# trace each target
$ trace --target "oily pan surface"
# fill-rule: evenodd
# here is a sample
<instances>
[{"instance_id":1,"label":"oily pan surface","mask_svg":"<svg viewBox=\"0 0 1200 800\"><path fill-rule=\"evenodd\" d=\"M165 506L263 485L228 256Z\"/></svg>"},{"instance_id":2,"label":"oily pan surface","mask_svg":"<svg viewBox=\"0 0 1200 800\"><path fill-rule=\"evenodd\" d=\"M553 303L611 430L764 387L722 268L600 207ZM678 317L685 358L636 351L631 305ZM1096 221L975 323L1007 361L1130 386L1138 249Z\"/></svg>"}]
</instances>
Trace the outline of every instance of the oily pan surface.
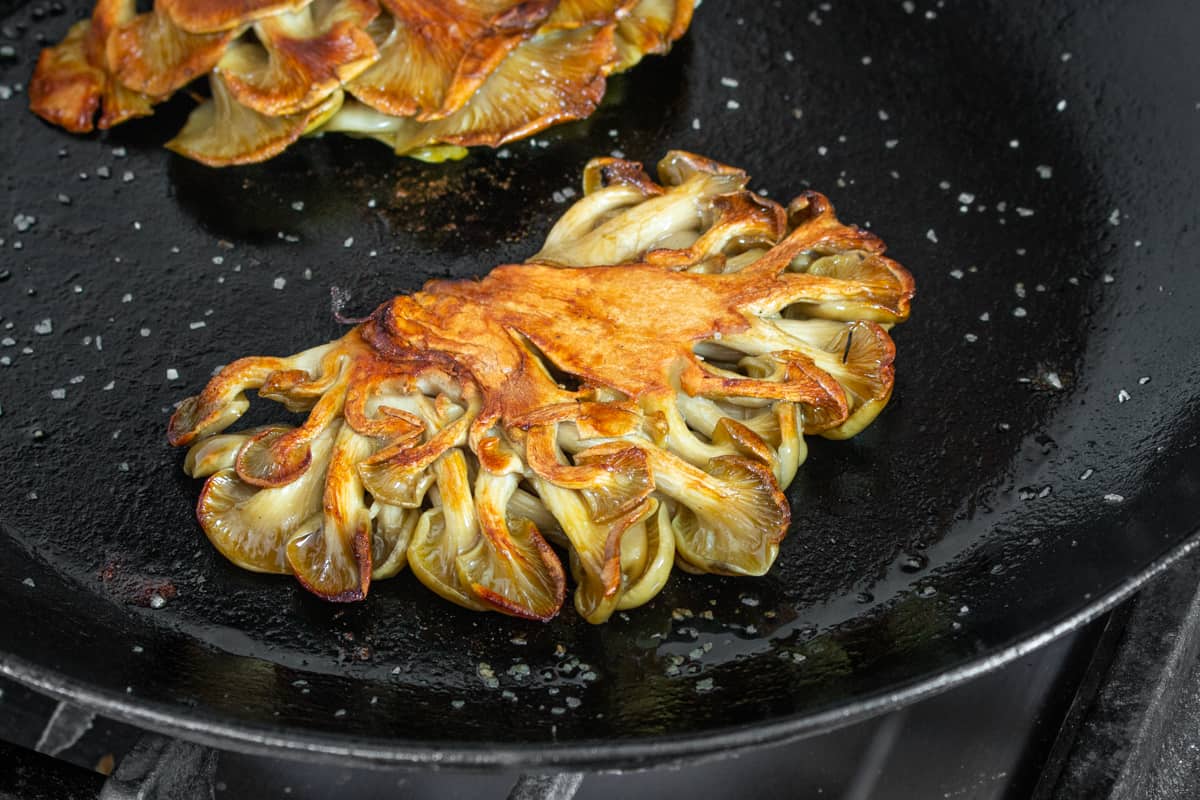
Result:
<instances>
[{"instance_id":1,"label":"oily pan surface","mask_svg":"<svg viewBox=\"0 0 1200 800\"><path fill-rule=\"evenodd\" d=\"M4 12L2 84L5 213L0 278L0 472L6 479L0 498L0 651L109 696L182 719L332 743L366 742L403 751L675 737L788 718L794 726L993 652L1086 606L1185 540L1195 527L1197 358L1191 312L1200 298L1196 268L1200 102L1188 78L1200 67L1183 34L1200 13L1182 2L1133 11L1108 3L1046 3L1019 20L998 3L982 13L915 5L815 7L733 1L700 7L692 31L670 55L616 80L594 118L458 163L432 166L396 159L375 143L336 139L305 141L268 165L213 172L158 149L188 109L182 101L110 135L80 139L50 128L25 111L22 92L42 37L53 41L84 8L28 4ZM291 353L339 335L328 293L339 286L352 316L435 277L473 276L535 252L589 157L615 151L651 163L676 146L744 168L779 201L809 186L829 194L842 220L870 225L917 278L913 319L897 331L897 386L891 406L852 442L817 441L789 494L795 522L771 574L759 580L675 575L656 602L594 628L567 611L548 625L462 611L432 599L409 574L376 585L364 604L325 605L284 579L248 574L222 561L191 518L199 483L186 479L163 433L172 403L200 389L213 368L245 353Z\"/></svg>"}]
</instances>

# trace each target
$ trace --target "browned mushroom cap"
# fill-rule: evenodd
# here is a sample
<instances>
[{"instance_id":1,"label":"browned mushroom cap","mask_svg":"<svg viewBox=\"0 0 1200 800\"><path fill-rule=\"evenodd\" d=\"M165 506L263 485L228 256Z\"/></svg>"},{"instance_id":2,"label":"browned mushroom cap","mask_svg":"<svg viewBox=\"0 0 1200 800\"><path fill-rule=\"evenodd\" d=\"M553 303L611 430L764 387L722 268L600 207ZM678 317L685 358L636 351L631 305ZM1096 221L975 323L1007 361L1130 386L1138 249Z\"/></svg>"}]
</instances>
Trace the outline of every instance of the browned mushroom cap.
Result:
<instances>
[{"instance_id":1,"label":"browned mushroom cap","mask_svg":"<svg viewBox=\"0 0 1200 800\"><path fill-rule=\"evenodd\" d=\"M610 159L596 159L585 170L584 184L588 194L571 208L552 228L541 251L530 260L570 266L593 266L646 260L651 251L666 248L690 248L696 243L703 230L717 220L729 217L732 224L744 227L747 215L722 212L718 205L729 205L720 198L741 192L749 178L745 174L690 155L672 153L659 164L665 186L657 185L636 165L619 166ZM681 263L691 256L688 251L681 254Z\"/></svg>"},{"instance_id":2,"label":"browned mushroom cap","mask_svg":"<svg viewBox=\"0 0 1200 800\"><path fill-rule=\"evenodd\" d=\"M214 435L196 442L187 452L184 464L184 472L194 478L207 477L221 470L232 469L235 465L238 452L248 441L265 431L272 430L287 431L286 426L268 426L248 429L240 432Z\"/></svg>"},{"instance_id":3,"label":"browned mushroom cap","mask_svg":"<svg viewBox=\"0 0 1200 800\"><path fill-rule=\"evenodd\" d=\"M263 114L279 116L297 113L318 103L369 66L378 57L375 45L363 28L379 13L374 0L318 0L295 13L282 13L260 21L253 27L259 43L243 42L234 45L220 60L218 69L229 91L237 102Z\"/></svg>"},{"instance_id":4,"label":"browned mushroom cap","mask_svg":"<svg viewBox=\"0 0 1200 800\"><path fill-rule=\"evenodd\" d=\"M735 575L763 575L773 563L790 521L790 508L768 467L756 461L736 456L726 456L712 460L703 471L666 452L655 448L649 451L658 488L678 504L672 521L675 537L676 555L702 571Z\"/></svg>"},{"instance_id":5,"label":"browned mushroom cap","mask_svg":"<svg viewBox=\"0 0 1200 800\"><path fill-rule=\"evenodd\" d=\"M372 573L372 553L370 540L372 523L355 465L375 448L370 440L353 431L348 425L340 425L326 476L323 500L323 516L292 537L286 547L287 560L299 581L311 592L325 599L338 602L362 600L368 592Z\"/></svg>"},{"instance_id":6,"label":"browned mushroom cap","mask_svg":"<svg viewBox=\"0 0 1200 800\"><path fill-rule=\"evenodd\" d=\"M261 19L286 12L300 10L312 0L159 0L158 9L167 15L182 30L192 33L210 33L236 29Z\"/></svg>"},{"instance_id":7,"label":"browned mushroom cap","mask_svg":"<svg viewBox=\"0 0 1200 800\"><path fill-rule=\"evenodd\" d=\"M114 30L106 45L106 59L115 77L126 87L155 98L165 97L211 69L237 34L236 30L204 34L189 33L177 27L166 15L156 10L137 16Z\"/></svg>"},{"instance_id":8,"label":"browned mushroom cap","mask_svg":"<svg viewBox=\"0 0 1200 800\"><path fill-rule=\"evenodd\" d=\"M614 22L625 18L638 0L560 0L550 16L541 27L541 32Z\"/></svg>"},{"instance_id":9,"label":"browned mushroom cap","mask_svg":"<svg viewBox=\"0 0 1200 800\"><path fill-rule=\"evenodd\" d=\"M792 348L803 352L817 368L831 376L844 390L847 403L847 415L842 417L837 409L822 409L810 406L805 412L804 427L807 433L820 433L828 438L848 438L859 432L875 418L890 398L894 380L895 345L882 327L875 323L862 321L842 322L817 318L757 320L747 332L723 338L721 345L757 355L776 349Z\"/></svg>"},{"instance_id":10,"label":"browned mushroom cap","mask_svg":"<svg viewBox=\"0 0 1200 800\"><path fill-rule=\"evenodd\" d=\"M352 94L374 109L393 116L416 116L421 120L439 119L459 109L515 46L534 33L554 7L554 0L449 0L432 4L424 0L381 0L391 16L391 25L380 28L379 61L348 86Z\"/></svg>"},{"instance_id":11,"label":"browned mushroom cap","mask_svg":"<svg viewBox=\"0 0 1200 800\"><path fill-rule=\"evenodd\" d=\"M207 480L195 511L201 526L212 543L229 560L247 569L263 572L290 573L292 569L287 558L287 542L297 535L321 526L322 504L327 472L336 430L329 430L313 444L312 467L291 484L277 488L260 489L241 481L232 469L219 470Z\"/></svg>"},{"instance_id":12,"label":"browned mushroom cap","mask_svg":"<svg viewBox=\"0 0 1200 800\"><path fill-rule=\"evenodd\" d=\"M134 16L133 0L99 0L89 21L76 23L60 45L42 51L30 85L30 107L35 113L74 132L87 132L96 127L106 129L132 118L152 114L152 99L122 85L112 77L106 57L107 44L116 28Z\"/></svg>"},{"instance_id":13,"label":"browned mushroom cap","mask_svg":"<svg viewBox=\"0 0 1200 800\"><path fill-rule=\"evenodd\" d=\"M565 597L565 576L561 563L532 522L526 519L510 527L507 518L507 504L518 486L517 474L494 475L482 470L476 480L475 503L480 533L473 546L463 549L456 558L456 566L461 580L481 602L503 613L524 618L547 620L557 615Z\"/></svg>"},{"instance_id":14,"label":"browned mushroom cap","mask_svg":"<svg viewBox=\"0 0 1200 800\"><path fill-rule=\"evenodd\" d=\"M307 131L316 127L335 113L341 104L343 96L340 90L330 94L326 100L310 109L291 115L276 117L261 114L238 103L231 97L220 74L215 71L209 75L213 96L193 110L184 128L165 146L181 155L215 167L252 163L265 160L281 152Z\"/></svg>"},{"instance_id":15,"label":"browned mushroom cap","mask_svg":"<svg viewBox=\"0 0 1200 800\"><path fill-rule=\"evenodd\" d=\"M664 54L674 41L681 37L690 24L695 0L639 0L627 17L621 20L617 34L617 44L621 58L613 70L618 72L632 68L647 54Z\"/></svg>"},{"instance_id":16,"label":"browned mushroom cap","mask_svg":"<svg viewBox=\"0 0 1200 800\"><path fill-rule=\"evenodd\" d=\"M468 103L450 116L428 123L408 122L397 131L394 146L399 154L437 143L446 143L464 146L487 145L496 146L537 132L555 123L586 116L593 111L604 91L604 70L614 56L612 25L599 28L584 27L536 36L514 50L479 88Z\"/></svg>"},{"instance_id":17,"label":"browned mushroom cap","mask_svg":"<svg viewBox=\"0 0 1200 800\"><path fill-rule=\"evenodd\" d=\"M88 35L91 23L85 20L74 24L63 41L56 45L42 50L29 85L30 109L45 120L75 133L85 133L93 130L95 117L100 108L101 96L104 91L106 80L105 73L88 63L84 43Z\"/></svg>"}]
</instances>

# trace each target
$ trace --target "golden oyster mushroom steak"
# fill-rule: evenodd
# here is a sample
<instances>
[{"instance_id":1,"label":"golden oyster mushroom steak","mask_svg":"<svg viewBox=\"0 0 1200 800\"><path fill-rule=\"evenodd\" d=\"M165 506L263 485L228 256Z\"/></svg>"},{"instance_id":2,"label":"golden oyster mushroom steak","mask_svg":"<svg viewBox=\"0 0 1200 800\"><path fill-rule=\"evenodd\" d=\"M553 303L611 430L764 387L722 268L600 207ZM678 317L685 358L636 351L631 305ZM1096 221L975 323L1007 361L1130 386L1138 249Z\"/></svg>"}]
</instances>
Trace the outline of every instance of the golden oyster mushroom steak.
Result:
<instances>
[{"instance_id":1,"label":"golden oyster mushroom steak","mask_svg":"<svg viewBox=\"0 0 1200 800\"><path fill-rule=\"evenodd\" d=\"M63 41L42 51L29 85L30 108L45 120L79 134L154 113L154 106L195 83L202 100L167 147L183 156L216 167L260 162L279 154L302 136L336 132L379 140L400 154L431 161L463 157L468 146L499 146L556 124L589 116L603 97L607 76L634 67L645 55L665 53L690 25L694 0L293 0L156 0L150 10L139 14L135 0L98 0L90 18L74 24Z\"/></svg>"},{"instance_id":2,"label":"golden oyster mushroom steak","mask_svg":"<svg viewBox=\"0 0 1200 800\"><path fill-rule=\"evenodd\" d=\"M434 280L414 294L395 297L339 339L291 356L243 358L223 368L200 393L181 402L168 425L171 444L189 447L184 470L205 482L196 511L201 526L214 546L233 563L253 571L294 575L307 590L332 602L361 600L373 584L408 569L433 593L466 608L546 621L560 612L572 577L574 607L592 624L655 598L675 567L691 572L756 577L769 571L791 522L785 490L806 458L805 435L848 439L872 422L889 400L894 380L891 326L908 318L915 283L874 234L840 223L825 196L808 190L784 206L748 190L746 173L692 154L672 151L659 164L655 181L637 163L611 158L593 159L583 172L584 195L555 223L540 251L523 264L498 266L480 280ZM228 431L249 407L248 392L308 415L304 423Z\"/></svg>"}]
</instances>

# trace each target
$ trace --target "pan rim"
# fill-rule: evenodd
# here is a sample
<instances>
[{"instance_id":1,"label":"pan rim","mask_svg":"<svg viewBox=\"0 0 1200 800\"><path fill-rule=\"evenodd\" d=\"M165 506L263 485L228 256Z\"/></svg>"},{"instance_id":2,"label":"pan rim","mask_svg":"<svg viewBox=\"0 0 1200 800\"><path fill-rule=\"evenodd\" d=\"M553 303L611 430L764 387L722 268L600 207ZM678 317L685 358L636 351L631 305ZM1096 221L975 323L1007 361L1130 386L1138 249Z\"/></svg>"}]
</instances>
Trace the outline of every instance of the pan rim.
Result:
<instances>
[{"instance_id":1,"label":"pan rim","mask_svg":"<svg viewBox=\"0 0 1200 800\"><path fill-rule=\"evenodd\" d=\"M956 665L862 697L854 703L786 716L770 721L715 729L698 734L648 737L618 741L588 740L566 744L461 743L448 745L337 734L318 735L285 727L269 727L253 722L231 722L195 714L196 708L186 709L159 702L138 702L129 696L102 690L10 654L0 653L0 674L48 695L145 730L220 749L279 758L317 760L346 766L347 759L364 766L558 770L575 769L599 771L650 767L666 763L713 759L752 747L787 743L849 725L936 695L1010 663L1099 617L1133 595L1145 584L1200 546L1199 526L1184 539L1102 595L1070 613L1000 647L978 655Z\"/></svg>"}]
</instances>

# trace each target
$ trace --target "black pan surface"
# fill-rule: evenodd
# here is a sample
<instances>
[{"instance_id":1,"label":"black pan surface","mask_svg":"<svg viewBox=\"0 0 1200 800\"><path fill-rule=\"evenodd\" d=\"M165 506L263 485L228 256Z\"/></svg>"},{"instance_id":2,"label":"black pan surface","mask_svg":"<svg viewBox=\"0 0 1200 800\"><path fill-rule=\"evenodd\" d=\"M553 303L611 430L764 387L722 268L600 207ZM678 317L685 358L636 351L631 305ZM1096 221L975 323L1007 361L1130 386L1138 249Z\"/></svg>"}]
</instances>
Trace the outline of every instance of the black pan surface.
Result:
<instances>
[{"instance_id":1,"label":"black pan surface","mask_svg":"<svg viewBox=\"0 0 1200 800\"><path fill-rule=\"evenodd\" d=\"M1200 189L1200 5L1184 2L898 3L705 2L676 51L612 82L607 102L592 119L447 166L397 160L378 144L335 137L306 141L266 165L215 172L159 149L187 112L187 101L105 135L73 138L26 113L23 89L42 40L57 40L84 5L38 2L0 7L0 150L4 157L0 261L0 670L140 724L234 747L303 750L348 758L446 763L604 764L696 754L802 733L902 702L975 673L1089 616L1188 546L1200 518L1198 264ZM913 320L896 329L899 377L892 406L853 442L816 442L790 494L796 522L770 575L756 580L676 575L656 602L592 628L568 610L548 625L462 611L437 599L406 574L374 586L366 603L325 605L285 579L248 574L222 561L191 518L198 487L163 438L171 404L202 387L213 367L245 354L287 354L340 335L329 305L330 286L348 290L352 315L435 277L476 275L534 252L588 157L617 151L652 164L669 148L686 148L747 169L773 198L786 199L809 185L829 194L843 219L870 225L917 278Z\"/></svg>"}]
</instances>

